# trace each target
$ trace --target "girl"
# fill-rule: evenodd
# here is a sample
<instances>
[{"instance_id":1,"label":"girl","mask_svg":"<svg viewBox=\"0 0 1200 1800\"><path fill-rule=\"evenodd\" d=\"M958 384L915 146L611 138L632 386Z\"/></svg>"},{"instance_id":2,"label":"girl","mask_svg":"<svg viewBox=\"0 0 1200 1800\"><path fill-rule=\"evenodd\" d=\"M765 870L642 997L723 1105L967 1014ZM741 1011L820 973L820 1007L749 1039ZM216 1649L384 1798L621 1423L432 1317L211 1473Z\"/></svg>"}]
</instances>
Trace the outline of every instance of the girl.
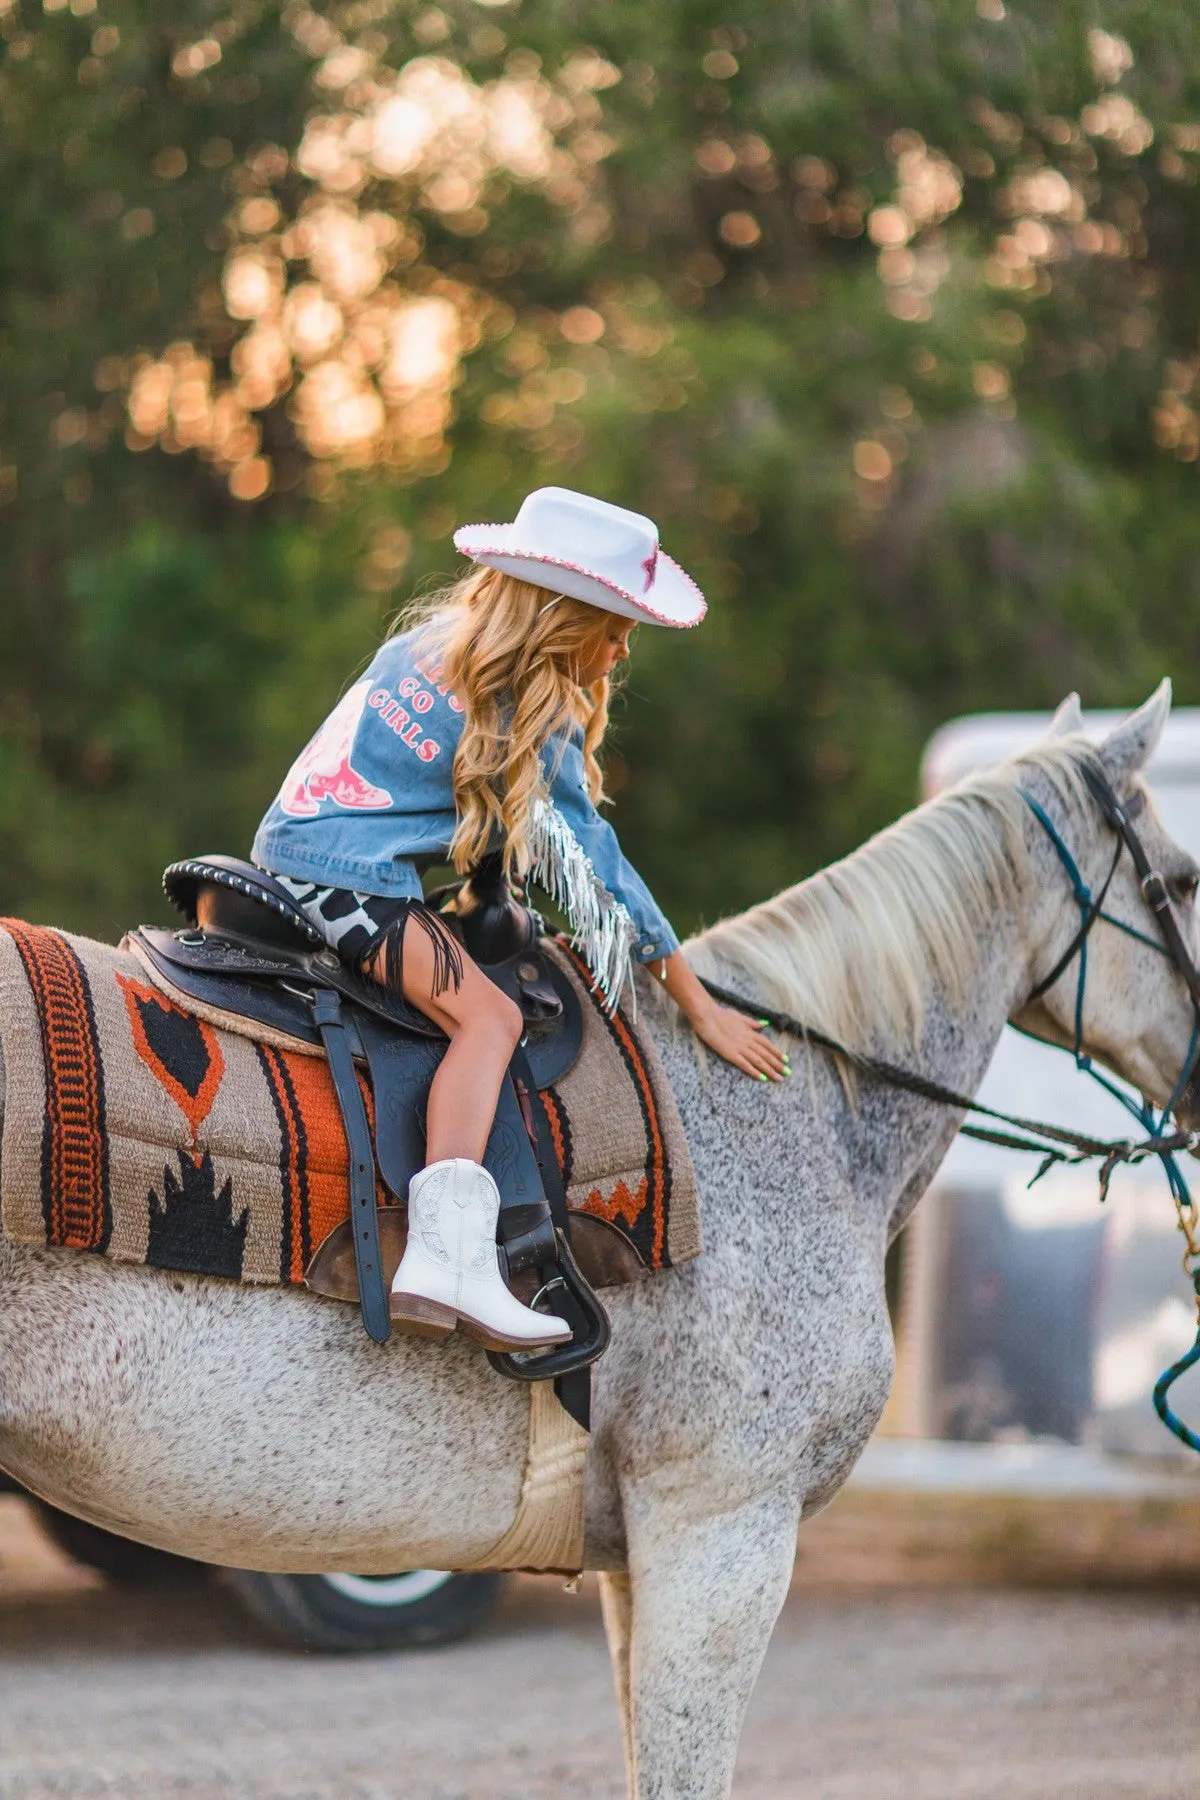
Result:
<instances>
[{"instance_id":1,"label":"girl","mask_svg":"<svg viewBox=\"0 0 1200 1800\"><path fill-rule=\"evenodd\" d=\"M597 755L607 726L611 674L626 658L637 621L687 628L704 617L705 599L683 571L659 550L657 528L644 516L555 486L528 495L512 524L463 527L453 541L477 568L408 616L407 628L387 641L294 764L255 838L254 860L281 879L330 946L364 974L402 994L438 1024L451 1040L427 1096L427 1165L410 1183L408 1245L392 1286L391 1316L404 1328L443 1336L457 1324L492 1347L515 1349L558 1343L571 1335L567 1324L522 1306L502 1282L495 1252L499 1191L481 1164L505 1070L523 1029L519 1009L480 971L422 897L419 867L447 859L464 875L489 851L502 850L506 871L539 882L563 906L605 1001L616 1005L635 959L654 969L703 1042L752 1077L778 1080L786 1060L755 1023L712 1000L684 960L674 933L595 808L604 797Z\"/></svg>"}]
</instances>

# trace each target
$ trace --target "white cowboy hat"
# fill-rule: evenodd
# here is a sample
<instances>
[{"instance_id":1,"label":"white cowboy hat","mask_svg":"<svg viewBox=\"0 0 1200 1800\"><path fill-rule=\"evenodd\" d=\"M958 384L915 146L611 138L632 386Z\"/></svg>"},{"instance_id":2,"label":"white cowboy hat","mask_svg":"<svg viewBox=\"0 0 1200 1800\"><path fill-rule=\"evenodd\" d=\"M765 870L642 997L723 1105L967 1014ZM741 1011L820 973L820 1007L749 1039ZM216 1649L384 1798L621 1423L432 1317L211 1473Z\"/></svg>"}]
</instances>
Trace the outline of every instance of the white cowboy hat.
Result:
<instances>
[{"instance_id":1,"label":"white cowboy hat","mask_svg":"<svg viewBox=\"0 0 1200 1800\"><path fill-rule=\"evenodd\" d=\"M707 610L704 596L688 575L659 548L657 526L647 517L593 497L560 487L543 487L526 496L512 524L474 524L461 527L453 534L456 547L473 561L634 620L674 627L698 625Z\"/></svg>"}]
</instances>

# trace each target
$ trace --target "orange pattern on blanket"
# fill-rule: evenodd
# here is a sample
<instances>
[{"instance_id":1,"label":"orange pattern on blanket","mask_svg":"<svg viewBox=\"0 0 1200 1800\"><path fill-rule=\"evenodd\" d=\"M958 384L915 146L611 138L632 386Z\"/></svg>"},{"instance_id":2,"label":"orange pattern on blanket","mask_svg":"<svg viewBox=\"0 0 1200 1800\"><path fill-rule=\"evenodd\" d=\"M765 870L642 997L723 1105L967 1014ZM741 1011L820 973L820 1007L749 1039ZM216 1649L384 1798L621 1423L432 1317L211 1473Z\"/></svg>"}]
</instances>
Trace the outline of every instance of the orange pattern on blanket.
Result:
<instances>
[{"instance_id":1,"label":"orange pattern on blanket","mask_svg":"<svg viewBox=\"0 0 1200 1800\"><path fill-rule=\"evenodd\" d=\"M197 1147L198 1130L210 1112L226 1068L217 1033L205 1022L175 1005L154 987L117 972L115 979L124 997L136 1052L184 1115L190 1129L193 1161L198 1165L201 1159ZM174 1029L156 1029L157 1018Z\"/></svg>"},{"instance_id":2,"label":"orange pattern on blanket","mask_svg":"<svg viewBox=\"0 0 1200 1800\"><path fill-rule=\"evenodd\" d=\"M637 1224L646 1206L648 1183L644 1178L638 1185L636 1193L631 1193L624 1181L618 1181L607 1198L598 1187L591 1190L584 1202L582 1210L612 1223L621 1220L632 1230Z\"/></svg>"},{"instance_id":3,"label":"orange pattern on blanket","mask_svg":"<svg viewBox=\"0 0 1200 1800\"><path fill-rule=\"evenodd\" d=\"M307 1262L327 1234L349 1217L349 1156L344 1127L330 1071L324 1060L259 1044L255 1049L270 1092L280 1130L280 1168L283 1191L283 1223L279 1278L286 1283L302 1283ZM374 1136L374 1103L369 1087L360 1074L359 1083ZM377 1178L377 1205L387 1204L390 1198Z\"/></svg>"},{"instance_id":4,"label":"orange pattern on blanket","mask_svg":"<svg viewBox=\"0 0 1200 1800\"><path fill-rule=\"evenodd\" d=\"M109 1243L112 1225L108 1151L104 1125L104 1079L90 986L82 964L58 932L4 917L0 924L16 945L37 1007L46 1079L45 1115L42 1148L42 1192L47 1244L88 1251L103 1251Z\"/></svg>"},{"instance_id":5,"label":"orange pattern on blanket","mask_svg":"<svg viewBox=\"0 0 1200 1800\"><path fill-rule=\"evenodd\" d=\"M564 1187L569 1187L572 1179L573 1154L568 1119L561 1099L554 1087L551 1086L541 1091L540 1096L546 1116L556 1160Z\"/></svg>"}]
</instances>

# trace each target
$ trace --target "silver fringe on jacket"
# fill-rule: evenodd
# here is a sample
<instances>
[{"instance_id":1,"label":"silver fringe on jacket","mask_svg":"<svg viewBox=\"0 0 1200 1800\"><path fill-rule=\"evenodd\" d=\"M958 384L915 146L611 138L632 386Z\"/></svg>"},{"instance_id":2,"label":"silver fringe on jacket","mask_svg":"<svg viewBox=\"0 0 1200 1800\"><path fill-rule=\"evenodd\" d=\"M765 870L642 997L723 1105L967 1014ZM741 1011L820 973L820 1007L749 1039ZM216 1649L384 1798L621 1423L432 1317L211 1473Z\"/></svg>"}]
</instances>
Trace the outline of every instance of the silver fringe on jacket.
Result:
<instances>
[{"instance_id":1,"label":"silver fringe on jacket","mask_svg":"<svg viewBox=\"0 0 1200 1800\"><path fill-rule=\"evenodd\" d=\"M533 802L529 835L530 876L549 893L571 922L574 945L588 965L610 1012L617 1006L631 973L631 950L638 932L628 909L612 895L599 878L592 863L562 814L542 797Z\"/></svg>"}]
</instances>

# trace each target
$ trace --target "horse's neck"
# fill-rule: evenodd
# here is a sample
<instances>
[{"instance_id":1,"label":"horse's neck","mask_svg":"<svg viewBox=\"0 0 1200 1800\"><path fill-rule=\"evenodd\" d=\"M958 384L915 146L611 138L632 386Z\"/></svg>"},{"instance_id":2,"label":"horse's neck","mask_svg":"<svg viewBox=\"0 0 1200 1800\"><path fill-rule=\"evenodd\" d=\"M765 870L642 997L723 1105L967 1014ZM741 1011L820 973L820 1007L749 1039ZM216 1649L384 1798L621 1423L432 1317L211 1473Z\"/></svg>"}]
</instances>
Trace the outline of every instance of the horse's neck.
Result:
<instances>
[{"instance_id":1,"label":"horse's neck","mask_svg":"<svg viewBox=\"0 0 1200 1800\"><path fill-rule=\"evenodd\" d=\"M817 1058L817 1079L824 1082L832 1111L808 1089L802 1056L798 1061L792 1103L834 1120L843 1164L852 1171L853 1203L861 1226L885 1242L903 1224L943 1160L961 1121L958 1114L869 1076L859 1076L854 1102L846 1102L831 1065ZM920 1042L914 1046L877 1041L857 1047L970 1096L981 1083L1008 1018L1028 982L1027 921L1021 899L1014 895L1007 907L998 903L987 931L975 939L973 959L951 993L930 977L926 991ZM728 967L729 985L749 994L746 975ZM862 955L869 958L873 951L864 945Z\"/></svg>"},{"instance_id":2,"label":"horse's neck","mask_svg":"<svg viewBox=\"0 0 1200 1800\"><path fill-rule=\"evenodd\" d=\"M940 988L928 995L920 1046L892 1059L959 1093L974 1097L983 1079L1007 1021L1027 981L1021 934L1015 917L998 916L992 932L978 944L977 962L953 997ZM879 1217L889 1238L900 1228L933 1178L958 1129L960 1115L949 1108L930 1103L880 1081L865 1079L858 1108L845 1122L861 1165L874 1165L880 1178L872 1196L864 1192L863 1200Z\"/></svg>"}]
</instances>

